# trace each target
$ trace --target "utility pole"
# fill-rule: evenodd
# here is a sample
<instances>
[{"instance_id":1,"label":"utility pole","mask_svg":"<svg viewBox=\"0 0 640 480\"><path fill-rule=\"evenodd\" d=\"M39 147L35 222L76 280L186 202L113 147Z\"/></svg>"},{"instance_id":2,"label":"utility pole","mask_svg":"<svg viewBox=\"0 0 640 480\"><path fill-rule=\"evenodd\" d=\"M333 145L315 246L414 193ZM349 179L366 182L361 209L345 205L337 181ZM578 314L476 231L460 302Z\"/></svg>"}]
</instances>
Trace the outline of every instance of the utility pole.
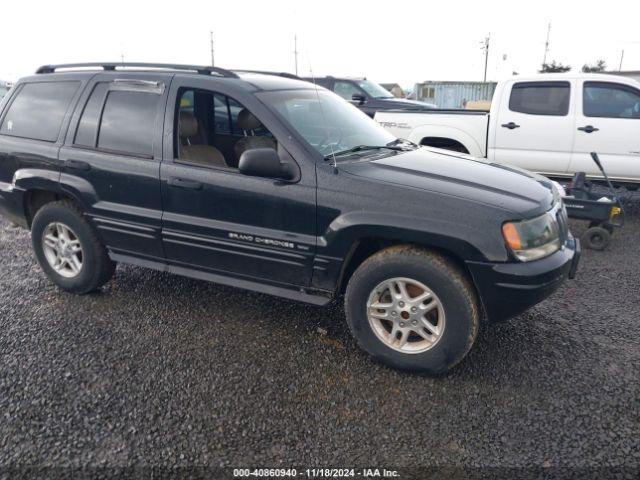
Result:
<instances>
[{"instance_id":1,"label":"utility pole","mask_svg":"<svg viewBox=\"0 0 640 480\"><path fill-rule=\"evenodd\" d=\"M482 46L481 49L484 50L485 55L485 59L484 72L483 82L486 82L487 78L488 55L489 53L490 33L485 39L482 43L481 41Z\"/></svg>"},{"instance_id":2,"label":"utility pole","mask_svg":"<svg viewBox=\"0 0 640 480\"><path fill-rule=\"evenodd\" d=\"M622 71L622 66L624 55L624 48L621 53L619 68L619 71Z\"/></svg>"},{"instance_id":3,"label":"utility pole","mask_svg":"<svg viewBox=\"0 0 640 480\"><path fill-rule=\"evenodd\" d=\"M294 52L295 70L295 74L297 77L298 73L298 59L297 40L297 35L294 35Z\"/></svg>"},{"instance_id":4,"label":"utility pole","mask_svg":"<svg viewBox=\"0 0 640 480\"><path fill-rule=\"evenodd\" d=\"M209 33L209 37L211 41L211 66L214 67L216 66L213 55L213 31L210 31Z\"/></svg>"},{"instance_id":5,"label":"utility pole","mask_svg":"<svg viewBox=\"0 0 640 480\"><path fill-rule=\"evenodd\" d=\"M549 23L548 26L547 34L546 38L544 54L543 61L543 66L546 64L548 51L549 51L549 41L550 37L551 23Z\"/></svg>"}]
</instances>

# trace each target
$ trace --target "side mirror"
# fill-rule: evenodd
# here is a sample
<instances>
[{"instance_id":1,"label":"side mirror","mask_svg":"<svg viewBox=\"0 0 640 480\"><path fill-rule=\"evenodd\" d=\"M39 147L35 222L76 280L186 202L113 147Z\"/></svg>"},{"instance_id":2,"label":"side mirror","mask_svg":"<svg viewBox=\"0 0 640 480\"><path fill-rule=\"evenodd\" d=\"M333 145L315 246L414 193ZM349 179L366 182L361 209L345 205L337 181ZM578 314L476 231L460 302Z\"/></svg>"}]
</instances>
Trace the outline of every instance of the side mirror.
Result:
<instances>
[{"instance_id":1,"label":"side mirror","mask_svg":"<svg viewBox=\"0 0 640 480\"><path fill-rule=\"evenodd\" d=\"M352 95L352 101L356 102L360 105L364 104L366 100L366 98L364 95L356 93Z\"/></svg>"},{"instance_id":2,"label":"side mirror","mask_svg":"<svg viewBox=\"0 0 640 480\"><path fill-rule=\"evenodd\" d=\"M293 178L291 170L286 163L282 163L276 150L271 148L258 148L256 149L249 149L242 153L239 160L239 172L244 175L261 177L274 178L289 180Z\"/></svg>"}]
</instances>

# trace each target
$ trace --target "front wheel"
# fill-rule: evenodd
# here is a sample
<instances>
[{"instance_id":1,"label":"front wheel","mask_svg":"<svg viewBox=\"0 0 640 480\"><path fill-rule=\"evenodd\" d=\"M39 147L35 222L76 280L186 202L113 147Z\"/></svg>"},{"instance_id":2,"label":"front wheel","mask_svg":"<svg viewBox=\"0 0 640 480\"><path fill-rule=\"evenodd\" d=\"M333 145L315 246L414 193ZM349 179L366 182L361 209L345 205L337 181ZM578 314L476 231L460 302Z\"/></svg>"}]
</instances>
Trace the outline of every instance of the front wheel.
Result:
<instances>
[{"instance_id":1,"label":"front wheel","mask_svg":"<svg viewBox=\"0 0 640 480\"><path fill-rule=\"evenodd\" d=\"M62 289L74 293L83 294L96 290L111 278L115 269L115 263L111 261L104 246L100 242L94 230L83 217L82 213L71 202L61 201L47 204L36 213L32 225L32 244L39 264L52 282Z\"/></svg>"},{"instance_id":2,"label":"front wheel","mask_svg":"<svg viewBox=\"0 0 640 480\"><path fill-rule=\"evenodd\" d=\"M366 260L354 273L348 285L345 300L348 324L359 345L376 359L395 368L432 373L439 373L450 369L465 357L475 340L479 326L478 304L475 291L468 278L454 263L437 253L410 246L397 246L381 251Z\"/></svg>"}]
</instances>

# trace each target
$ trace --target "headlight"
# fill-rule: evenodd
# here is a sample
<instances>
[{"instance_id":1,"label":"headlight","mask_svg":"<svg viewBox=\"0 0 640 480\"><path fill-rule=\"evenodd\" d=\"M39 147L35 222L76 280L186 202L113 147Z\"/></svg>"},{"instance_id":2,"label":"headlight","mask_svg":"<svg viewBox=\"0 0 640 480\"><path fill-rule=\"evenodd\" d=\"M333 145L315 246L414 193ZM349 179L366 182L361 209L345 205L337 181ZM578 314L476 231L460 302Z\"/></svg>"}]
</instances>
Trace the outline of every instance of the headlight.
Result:
<instances>
[{"instance_id":1,"label":"headlight","mask_svg":"<svg viewBox=\"0 0 640 480\"><path fill-rule=\"evenodd\" d=\"M561 246L559 231L559 227L556 218L550 213L546 213L538 217L529 220L503 223L502 232L508 246L517 258L522 261L530 261L539 259L547 256L559 250Z\"/></svg>"}]
</instances>

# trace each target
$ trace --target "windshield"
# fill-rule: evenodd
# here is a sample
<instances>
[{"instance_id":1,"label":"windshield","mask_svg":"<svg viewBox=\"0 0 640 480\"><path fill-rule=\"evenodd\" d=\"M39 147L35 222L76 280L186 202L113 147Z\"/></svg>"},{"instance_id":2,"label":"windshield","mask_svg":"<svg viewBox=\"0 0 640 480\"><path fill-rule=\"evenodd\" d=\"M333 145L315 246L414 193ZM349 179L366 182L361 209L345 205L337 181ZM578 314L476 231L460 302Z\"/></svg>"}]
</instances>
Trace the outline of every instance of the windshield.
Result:
<instances>
[{"instance_id":1,"label":"windshield","mask_svg":"<svg viewBox=\"0 0 640 480\"><path fill-rule=\"evenodd\" d=\"M257 94L264 103L271 107L278 113L317 151L325 157L336 153L345 151L361 145L376 146L385 146L397 139L372 119L358 109L335 94L324 90L293 90L264 92Z\"/></svg>"},{"instance_id":2,"label":"windshield","mask_svg":"<svg viewBox=\"0 0 640 480\"><path fill-rule=\"evenodd\" d=\"M361 88L369 95L374 98L394 98L393 94L379 85L373 82L367 80L363 80L357 82L360 88Z\"/></svg>"},{"instance_id":3,"label":"windshield","mask_svg":"<svg viewBox=\"0 0 640 480\"><path fill-rule=\"evenodd\" d=\"M0 86L0 99L1 99L5 96L8 91L4 86Z\"/></svg>"}]
</instances>

